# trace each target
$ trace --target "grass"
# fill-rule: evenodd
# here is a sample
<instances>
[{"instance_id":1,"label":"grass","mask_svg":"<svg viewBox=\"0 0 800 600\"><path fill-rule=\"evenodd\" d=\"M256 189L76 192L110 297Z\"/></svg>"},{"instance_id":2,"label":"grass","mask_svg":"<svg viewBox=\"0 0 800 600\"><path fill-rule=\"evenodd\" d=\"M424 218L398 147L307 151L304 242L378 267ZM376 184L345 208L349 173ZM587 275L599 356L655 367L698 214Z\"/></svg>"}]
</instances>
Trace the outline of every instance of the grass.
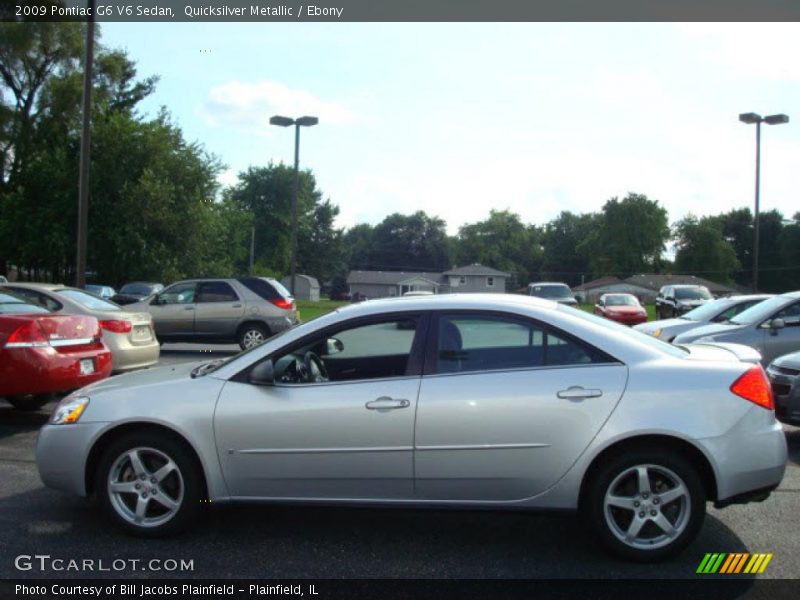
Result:
<instances>
[{"instance_id":1,"label":"grass","mask_svg":"<svg viewBox=\"0 0 800 600\"><path fill-rule=\"evenodd\" d=\"M346 301L334 301L326 299L322 299L318 301L302 300L297 300L296 304L299 311L301 321L305 322L332 311L338 308L350 304Z\"/></svg>"},{"instance_id":2,"label":"grass","mask_svg":"<svg viewBox=\"0 0 800 600\"><path fill-rule=\"evenodd\" d=\"M301 321L305 322L334 310L350 303L346 301L335 301L324 299L319 301L300 300L296 301L297 306L300 312ZM655 306L651 304L645 305L648 315L648 321L656 320L655 310ZM581 304L580 308L591 313L593 310L594 304Z\"/></svg>"}]
</instances>

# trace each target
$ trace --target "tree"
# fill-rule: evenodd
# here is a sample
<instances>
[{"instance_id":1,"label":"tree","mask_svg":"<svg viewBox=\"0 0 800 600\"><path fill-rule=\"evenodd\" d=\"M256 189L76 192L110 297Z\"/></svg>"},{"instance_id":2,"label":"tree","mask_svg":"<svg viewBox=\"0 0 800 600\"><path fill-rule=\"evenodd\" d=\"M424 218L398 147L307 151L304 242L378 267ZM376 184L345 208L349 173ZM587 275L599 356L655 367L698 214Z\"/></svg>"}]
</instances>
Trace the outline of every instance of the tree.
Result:
<instances>
[{"instance_id":1,"label":"tree","mask_svg":"<svg viewBox=\"0 0 800 600\"><path fill-rule=\"evenodd\" d=\"M626 277L636 273L658 270L666 242L670 236L667 212L657 201L648 199L646 195L630 193L621 201L614 197L605 203L597 221L597 225L580 247L581 251L587 253L595 276L612 275Z\"/></svg>"},{"instance_id":2,"label":"tree","mask_svg":"<svg viewBox=\"0 0 800 600\"><path fill-rule=\"evenodd\" d=\"M368 268L390 270L425 270L430 271L445 270L451 266L450 248L444 221L437 217L431 217L421 210L411 215L404 215L397 213L388 216L374 228L371 234L372 247L368 255Z\"/></svg>"},{"instance_id":3,"label":"tree","mask_svg":"<svg viewBox=\"0 0 800 600\"><path fill-rule=\"evenodd\" d=\"M462 226L456 239L455 256L458 264L480 263L512 274L512 279L509 285L510 290L527 283L538 273L542 259L540 232L534 227L523 223L520 216L507 210L491 210L489 216L486 220Z\"/></svg>"},{"instance_id":4,"label":"tree","mask_svg":"<svg viewBox=\"0 0 800 600\"><path fill-rule=\"evenodd\" d=\"M583 243L591 234L597 226L599 215L592 213L577 215L568 211L564 211L555 219L545 225L542 240L543 248L542 269L543 273L541 278L562 281L572 286L582 283L582 277L591 274L590 254Z\"/></svg>"},{"instance_id":5,"label":"tree","mask_svg":"<svg viewBox=\"0 0 800 600\"><path fill-rule=\"evenodd\" d=\"M733 275L740 265L733 246L723 237L719 222L712 218L698 219L691 214L676 223L674 229L674 238L676 242L675 270L684 274L695 274L719 283L730 283Z\"/></svg>"}]
</instances>

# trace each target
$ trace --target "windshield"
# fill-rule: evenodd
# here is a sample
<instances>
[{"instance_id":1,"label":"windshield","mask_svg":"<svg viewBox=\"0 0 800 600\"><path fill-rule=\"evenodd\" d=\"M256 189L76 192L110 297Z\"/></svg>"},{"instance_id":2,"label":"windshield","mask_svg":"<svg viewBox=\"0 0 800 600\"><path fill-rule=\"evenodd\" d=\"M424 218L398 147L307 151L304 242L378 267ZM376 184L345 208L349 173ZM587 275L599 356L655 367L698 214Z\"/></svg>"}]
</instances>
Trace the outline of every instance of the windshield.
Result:
<instances>
[{"instance_id":1,"label":"windshield","mask_svg":"<svg viewBox=\"0 0 800 600\"><path fill-rule=\"evenodd\" d=\"M618 335L636 342L647 345L657 350L675 357L683 357L688 354L688 350L668 343L651 336L615 322L611 320L597 316L582 310L564 305L559 305L558 310L565 312L569 312L569 314L603 327L612 331Z\"/></svg>"},{"instance_id":2,"label":"windshield","mask_svg":"<svg viewBox=\"0 0 800 600\"><path fill-rule=\"evenodd\" d=\"M529 295L545 298L571 298L572 296L570 288L563 284L555 284L553 285L533 285L529 287Z\"/></svg>"},{"instance_id":3,"label":"windshield","mask_svg":"<svg viewBox=\"0 0 800 600\"><path fill-rule=\"evenodd\" d=\"M720 298L698 307L686 313L680 317L682 319L701 322L710 321L735 303L728 298Z\"/></svg>"},{"instance_id":4,"label":"windshield","mask_svg":"<svg viewBox=\"0 0 800 600\"><path fill-rule=\"evenodd\" d=\"M62 296L70 299L91 310L110 311L120 311L121 309L118 305L94 295L77 289L62 289L55 292Z\"/></svg>"},{"instance_id":5,"label":"windshield","mask_svg":"<svg viewBox=\"0 0 800 600\"><path fill-rule=\"evenodd\" d=\"M752 324L759 323L771 317L773 313L787 305L797 300L797 298L782 296L777 296L766 300L742 312L729 322L735 324Z\"/></svg>"},{"instance_id":6,"label":"windshield","mask_svg":"<svg viewBox=\"0 0 800 600\"><path fill-rule=\"evenodd\" d=\"M142 283L130 283L123 286L120 291L121 294L128 294L135 295L148 296L152 293L150 285Z\"/></svg>"},{"instance_id":7,"label":"windshield","mask_svg":"<svg viewBox=\"0 0 800 600\"><path fill-rule=\"evenodd\" d=\"M639 302L634 296L628 295L623 295L613 295L605 296L605 304L608 306L640 306Z\"/></svg>"},{"instance_id":8,"label":"windshield","mask_svg":"<svg viewBox=\"0 0 800 600\"><path fill-rule=\"evenodd\" d=\"M675 298L679 300L709 300L713 298L709 291L705 287L689 288L681 288L679 287L675 289Z\"/></svg>"}]
</instances>

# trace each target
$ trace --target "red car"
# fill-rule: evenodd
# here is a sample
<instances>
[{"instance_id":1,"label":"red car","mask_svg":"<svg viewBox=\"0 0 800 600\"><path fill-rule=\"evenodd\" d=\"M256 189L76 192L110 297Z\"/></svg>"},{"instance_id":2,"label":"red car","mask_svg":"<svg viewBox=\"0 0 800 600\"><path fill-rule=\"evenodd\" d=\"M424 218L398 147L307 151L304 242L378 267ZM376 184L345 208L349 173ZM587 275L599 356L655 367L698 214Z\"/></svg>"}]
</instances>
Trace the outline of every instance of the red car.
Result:
<instances>
[{"instance_id":1,"label":"red car","mask_svg":"<svg viewBox=\"0 0 800 600\"><path fill-rule=\"evenodd\" d=\"M47 309L31 304L25 298L6 292L0 292L0 395L19 410L37 410L49 401L54 393L76 389L109 376L112 368L111 353L102 341L98 320L90 316L71 316L51 314Z\"/></svg>"},{"instance_id":2,"label":"red car","mask_svg":"<svg viewBox=\"0 0 800 600\"><path fill-rule=\"evenodd\" d=\"M594 308L594 313L617 322L628 325L636 325L647 321L647 313L645 309L634 295L625 293L608 293L600 296Z\"/></svg>"}]
</instances>

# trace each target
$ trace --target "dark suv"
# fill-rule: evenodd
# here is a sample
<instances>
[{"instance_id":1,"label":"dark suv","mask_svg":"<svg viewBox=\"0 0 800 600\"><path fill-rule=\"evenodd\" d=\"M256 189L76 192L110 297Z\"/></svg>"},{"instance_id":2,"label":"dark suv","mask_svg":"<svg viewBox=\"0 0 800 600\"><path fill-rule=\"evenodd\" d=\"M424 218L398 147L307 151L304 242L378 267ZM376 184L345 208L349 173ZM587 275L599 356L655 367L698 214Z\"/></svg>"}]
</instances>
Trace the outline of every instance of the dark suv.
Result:
<instances>
[{"instance_id":1,"label":"dark suv","mask_svg":"<svg viewBox=\"0 0 800 600\"><path fill-rule=\"evenodd\" d=\"M662 287L656 299L656 311L658 319L674 318L713 300L713 297L706 286L696 285L668 285Z\"/></svg>"},{"instance_id":2,"label":"dark suv","mask_svg":"<svg viewBox=\"0 0 800 600\"><path fill-rule=\"evenodd\" d=\"M569 306L576 307L578 303L571 290L566 284L558 282L537 282L528 284L528 295L552 300Z\"/></svg>"},{"instance_id":3,"label":"dark suv","mask_svg":"<svg viewBox=\"0 0 800 600\"><path fill-rule=\"evenodd\" d=\"M126 311L148 311L153 317L157 338L162 342L197 342L238 343L243 350L261 343L271 336L292 326L297 323L297 313L293 297L280 282L272 278L254 277L238 277L234 278L212 278L185 280L174 283L153 296L137 303L126 306Z\"/></svg>"}]
</instances>

